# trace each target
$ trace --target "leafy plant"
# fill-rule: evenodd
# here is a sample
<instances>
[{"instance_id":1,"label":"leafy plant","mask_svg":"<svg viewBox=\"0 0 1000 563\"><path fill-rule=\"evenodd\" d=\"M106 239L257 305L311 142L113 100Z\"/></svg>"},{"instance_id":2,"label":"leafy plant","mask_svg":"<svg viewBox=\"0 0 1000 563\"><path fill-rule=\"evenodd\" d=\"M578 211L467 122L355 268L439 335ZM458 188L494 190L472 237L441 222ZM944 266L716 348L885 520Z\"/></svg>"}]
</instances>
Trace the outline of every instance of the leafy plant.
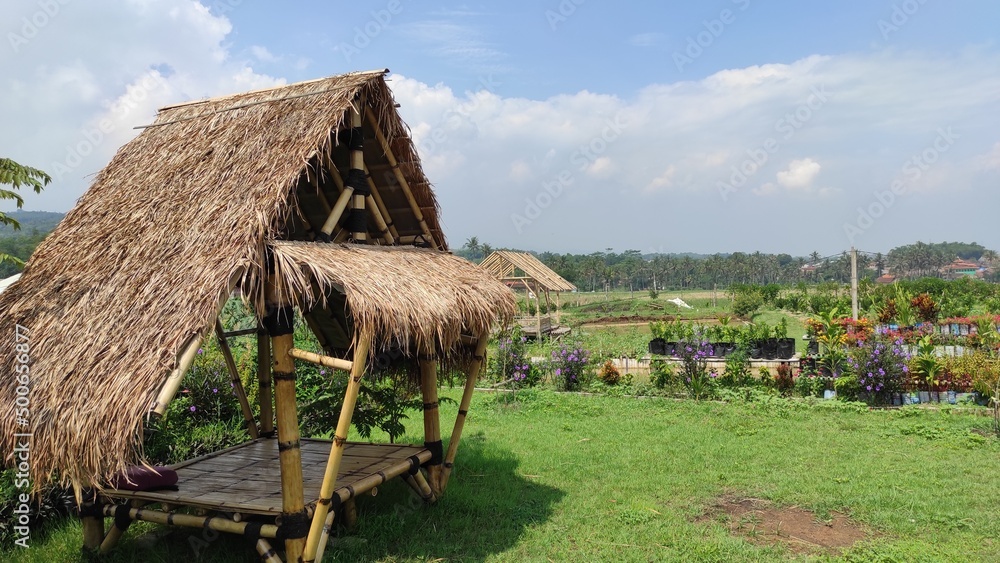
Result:
<instances>
[{"instance_id":1,"label":"leafy plant","mask_svg":"<svg viewBox=\"0 0 1000 563\"><path fill-rule=\"evenodd\" d=\"M891 394L901 391L908 373L908 355L903 349L903 340L899 338L888 342L881 339L871 339L861 343L852 350L847 360L851 377L857 386L857 392L867 394L872 404L891 404Z\"/></svg>"},{"instance_id":2,"label":"leafy plant","mask_svg":"<svg viewBox=\"0 0 1000 563\"><path fill-rule=\"evenodd\" d=\"M607 385L617 385L621 378L620 372L611 360L607 360L602 366L598 374L599 379Z\"/></svg>"},{"instance_id":3,"label":"leafy plant","mask_svg":"<svg viewBox=\"0 0 1000 563\"><path fill-rule=\"evenodd\" d=\"M550 366L553 372L556 384L559 389L567 391L576 391L586 382L590 360L590 353L578 343L571 348L562 343L559 349L551 351Z\"/></svg>"},{"instance_id":4,"label":"leafy plant","mask_svg":"<svg viewBox=\"0 0 1000 563\"><path fill-rule=\"evenodd\" d=\"M918 352L913 358L913 371L924 380L924 383L929 391L935 389L940 383L940 376L942 373L944 365L941 359L936 355L934 345L930 335L924 335L918 342Z\"/></svg>"},{"instance_id":5,"label":"leafy plant","mask_svg":"<svg viewBox=\"0 0 1000 563\"><path fill-rule=\"evenodd\" d=\"M712 346L704 335L702 330L698 329L688 338L678 344L677 356L681 359L681 377L692 398L698 400L711 397L714 393L715 380L718 374L708 371L707 366L708 358L713 355Z\"/></svg>"}]
</instances>

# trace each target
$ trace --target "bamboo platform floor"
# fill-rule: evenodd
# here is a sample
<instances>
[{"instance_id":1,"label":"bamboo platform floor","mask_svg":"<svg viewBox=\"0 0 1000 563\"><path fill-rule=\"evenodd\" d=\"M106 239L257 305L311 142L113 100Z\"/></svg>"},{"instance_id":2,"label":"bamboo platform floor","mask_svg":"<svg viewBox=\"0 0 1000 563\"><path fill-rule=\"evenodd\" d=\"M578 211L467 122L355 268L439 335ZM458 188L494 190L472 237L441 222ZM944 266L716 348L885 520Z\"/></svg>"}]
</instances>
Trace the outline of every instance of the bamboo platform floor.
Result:
<instances>
[{"instance_id":1,"label":"bamboo platform floor","mask_svg":"<svg viewBox=\"0 0 1000 563\"><path fill-rule=\"evenodd\" d=\"M178 490L149 492L107 489L102 493L108 497L167 503L224 512L277 516L281 513L282 502L277 439L262 438L174 465L178 475ZM380 483L407 472L411 467L411 457L421 465L430 459L432 452L422 447L406 445L354 443L348 442L345 446L341 467L336 480L337 491L343 500L367 492ZM331 446L328 440L302 439L301 446L304 489L307 505L314 506L319 493Z\"/></svg>"}]
</instances>

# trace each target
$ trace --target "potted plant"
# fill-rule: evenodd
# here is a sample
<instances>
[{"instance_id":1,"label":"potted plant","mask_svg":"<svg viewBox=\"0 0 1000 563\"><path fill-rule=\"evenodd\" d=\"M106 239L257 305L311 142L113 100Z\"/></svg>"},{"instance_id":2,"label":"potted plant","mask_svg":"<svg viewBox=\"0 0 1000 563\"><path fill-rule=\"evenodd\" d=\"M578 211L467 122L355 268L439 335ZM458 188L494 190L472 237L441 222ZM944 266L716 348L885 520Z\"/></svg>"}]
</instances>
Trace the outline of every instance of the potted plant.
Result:
<instances>
[{"instance_id":1,"label":"potted plant","mask_svg":"<svg viewBox=\"0 0 1000 563\"><path fill-rule=\"evenodd\" d=\"M917 355L913 357L915 373L922 378L927 390L920 392L921 402L934 402L936 398L932 395L936 395L940 377L943 370L943 363L936 353L934 345L930 335L925 335L918 342L918 350Z\"/></svg>"}]
</instances>

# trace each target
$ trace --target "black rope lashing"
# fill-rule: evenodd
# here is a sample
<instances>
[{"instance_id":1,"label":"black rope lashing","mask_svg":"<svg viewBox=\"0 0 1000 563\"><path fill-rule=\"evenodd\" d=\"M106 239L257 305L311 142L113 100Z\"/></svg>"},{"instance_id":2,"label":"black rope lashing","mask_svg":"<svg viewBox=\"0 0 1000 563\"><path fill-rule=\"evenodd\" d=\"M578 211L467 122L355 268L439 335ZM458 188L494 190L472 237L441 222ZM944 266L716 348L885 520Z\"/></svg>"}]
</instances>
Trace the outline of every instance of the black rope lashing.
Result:
<instances>
[{"instance_id":1,"label":"black rope lashing","mask_svg":"<svg viewBox=\"0 0 1000 563\"><path fill-rule=\"evenodd\" d=\"M343 224L343 228L347 231L353 233L367 233L368 229L367 222L367 212L363 209L352 208L344 215Z\"/></svg>"},{"instance_id":2,"label":"black rope lashing","mask_svg":"<svg viewBox=\"0 0 1000 563\"><path fill-rule=\"evenodd\" d=\"M428 465L439 465L443 462L444 454L442 440L438 440L433 442L425 442L423 446L431 452L431 457L427 464Z\"/></svg>"},{"instance_id":3,"label":"black rope lashing","mask_svg":"<svg viewBox=\"0 0 1000 563\"><path fill-rule=\"evenodd\" d=\"M243 531L243 537L248 539L255 543L261 538L261 530L264 523L258 522L252 522L248 522Z\"/></svg>"},{"instance_id":4,"label":"black rope lashing","mask_svg":"<svg viewBox=\"0 0 1000 563\"><path fill-rule=\"evenodd\" d=\"M359 169L350 169L345 180L345 185L354 189L354 195L366 196L371 195L370 187L367 176L363 170Z\"/></svg>"},{"instance_id":5,"label":"black rope lashing","mask_svg":"<svg viewBox=\"0 0 1000 563\"><path fill-rule=\"evenodd\" d=\"M294 330L294 312L292 306L284 306L280 307L268 308L267 315L263 318L263 323L269 334L272 338L278 336L293 334Z\"/></svg>"},{"instance_id":6,"label":"black rope lashing","mask_svg":"<svg viewBox=\"0 0 1000 563\"><path fill-rule=\"evenodd\" d=\"M286 372L274 372L272 375L272 379L276 381L290 381L294 382L296 379L296 374L293 372L284 373Z\"/></svg>"},{"instance_id":7,"label":"black rope lashing","mask_svg":"<svg viewBox=\"0 0 1000 563\"><path fill-rule=\"evenodd\" d=\"M276 539L282 540L297 539L305 538L308 534L310 525L310 520L306 511L302 511L293 513L281 513L281 521L276 533Z\"/></svg>"},{"instance_id":8,"label":"black rope lashing","mask_svg":"<svg viewBox=\"0 0 1000 563\"><path fill-rule=\"evenodd\" d=\"M130 511L128 505L118 505L114 514L114 526L122 531L126 531L133 521L130 515Z\"/></svg>"},{"instance_id":9,"label":"black rope lashing","mask_svg":"<svg viewBox=\"0 0 1000 563\"><path fill-rule=\"evenodd\" d=\"M415 455L407 458L410 464L410 466L408 470L408 474L412 476L416 474L419 470L421 464L419 458Z\"/></svg>"},{"instance_id":10,"label":"black rope lashing","mask_svg":"<svg viewBox=\"0 0 1000 563\"><path fill-rule=\"evenodd\" d=\"M434 410L438 408L439 404L436 400L435 402L425 403L423 403L423 410L426 411Z\"/></svg>"},{"instance_id":11,"label":"black rope lashing","mask_svg":"<svg viewBox=\"0 0 1000 563\"><path fill-rule=\"evenodd\" d=\"M103 518L103 512L100 498L93 489L83 492L83 503L77 507L77 511L80 518L91 517Z\"/></svg>"},{"instance_id":12,"label":"black rope lashing","mask_svg":"<svg viewBox=\"0 0 1000 563\"><path fill-rule=\"evenodd\" d=\"M360 127L348 128L340 129L338 133L338 143L347 145L350 150L363 150L364 146L363 133L363 129Z\"/></svg>"},{"instance_id":13,"label":"black rope lashing","mask_svg":"<svg viewBox=\"0 0 1000 563\"><path fill-rule=\"evenodd\" d=\"M320 242L328 243L332 242L332 238L330 234L320 231L317 236L317 240L322 241Z\"/></svg>"},{"instance_id":14,"label":"black rope lashing","mask_svg":"<svg viewBox=\"0 0 1000 563\"><path fill-rule=\"evenodd\" d=\"M464 409L460 409L458 412L459 415L464 417L467 416L468 412L468 410Z\"/></svg>"},{"instance_id":15,"label":"black rope lashing","mask_svg":"<svg viewBox=\"0 0 1000 563\"><path fill-rule=\"evenodd\" d=\"M282 452L296 449L300 449L300 442L297 440L293 441L285 442L278 441L278 449L279 453Z\"/></svg>"}]
</instances>

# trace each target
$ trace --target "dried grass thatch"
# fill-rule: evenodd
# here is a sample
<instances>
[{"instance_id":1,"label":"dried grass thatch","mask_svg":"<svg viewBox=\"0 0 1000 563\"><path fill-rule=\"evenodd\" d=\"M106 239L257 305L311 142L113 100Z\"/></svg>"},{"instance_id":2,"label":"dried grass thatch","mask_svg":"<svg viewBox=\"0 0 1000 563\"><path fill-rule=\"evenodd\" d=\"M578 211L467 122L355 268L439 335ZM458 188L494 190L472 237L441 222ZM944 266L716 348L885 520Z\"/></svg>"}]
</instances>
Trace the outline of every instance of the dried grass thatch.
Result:
<instances>
[{"instance_id":1,"label":"dried grass thatch","mask_svg":"<svg viewBox=\"0 0 1000 563\"><path fill-rule=\"evenodd\" d=\"M339 292L344 294L356 330L369 330L380 337L382 347L397 345L405 349L449 351L464 331L476 335L488 332L499 316L508 322L516 312L516 303L512 292L480 268L465 260L445 252L406 247L372 246L294 242L276 242L271 246L280 292L299 296L298 305L304 310L323 304L327 292Z\"/></svg>"},{"instance_id":2,"label":"dried grass thatch","mask_svg":"<svg viewBox=\"0 0 1000 563\"><path fill-rule=\"evenodd\" d=\"M0 388L0 452L6 466L12 463L15 432L32 432L30 467L36 486L56 475L62 483L77 485L96 483L138 459L136 435L156 394L186 346L211 330L221 301L237 283L259 288L266 241L289 236L298 217L311 210L303 208L303 196L317 198L316 177L341 172L347 148L337 144L337 131L343 128L355 95L362 94L408 178L413 196L443 248L435 201L381 72L349 74L300 84L163 108L154 123L120 150L61 224L36 250L20 280L0 295L0 332L12 340L16 323L29 329L32 410L26 426L20 427L15 416L14 346L0 348L0 368L7 383ZM408 205L387 201L397 225L415 224ZM366 160L373 169L386 167L380 147L366 147ZM404 195L397 187L385 185L384 199Z\"/></svg>"}]
</instances>

